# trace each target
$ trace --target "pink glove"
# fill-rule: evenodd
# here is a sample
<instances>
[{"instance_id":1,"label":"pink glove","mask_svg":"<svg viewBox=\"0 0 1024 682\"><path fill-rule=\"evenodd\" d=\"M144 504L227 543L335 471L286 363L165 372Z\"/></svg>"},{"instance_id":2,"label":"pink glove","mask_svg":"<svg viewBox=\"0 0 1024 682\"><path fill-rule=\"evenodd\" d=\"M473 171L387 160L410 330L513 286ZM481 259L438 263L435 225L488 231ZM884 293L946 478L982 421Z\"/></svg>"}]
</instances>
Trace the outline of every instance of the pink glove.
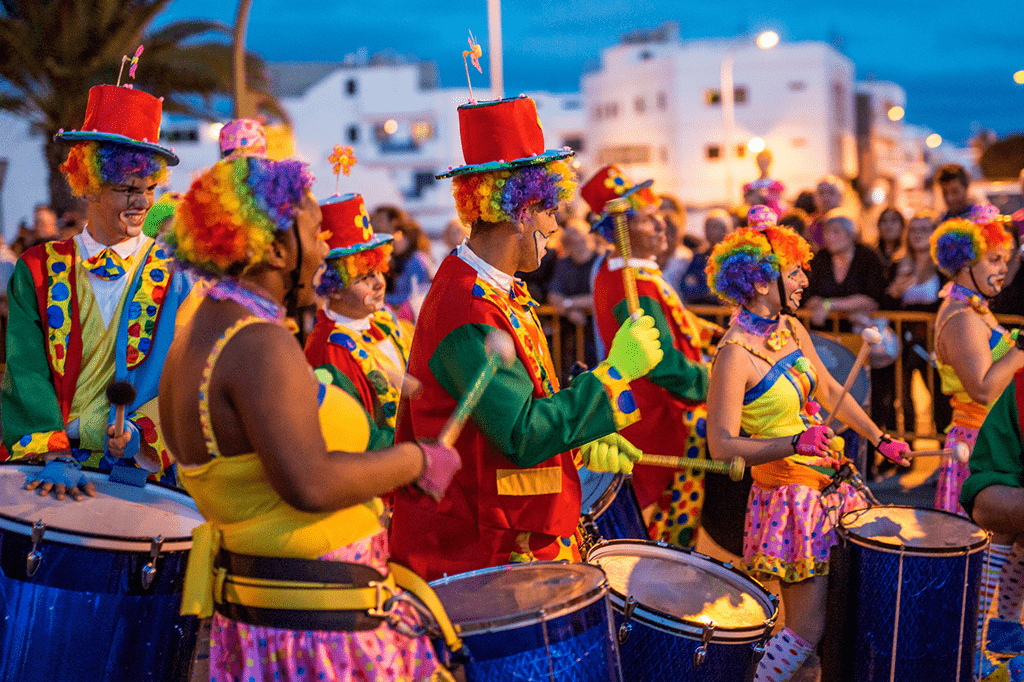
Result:
<instances>
[{"instance_id":1,"label":"pink glove","mask_svg":"<svg viewBox=\"0 0 1024 682\"><path fill-rule=\"evenodd\" d=\"M876 446L877 451L892 462L905 466L910 464L910 460L903 455L910 452L910 446L905 442L898 440L894 440L886 434L883 434Z\"/></svg>"},{"instance_id":2,"label":"pink glove","mask_svg":"<svg viewBox=\"0 0 1024 682\"><path fill-rule=\"evenodd\" d=\"M792 444L794 453L807 456L819 456L823 457L829 455L829 444L832 436L832 432L830 428L823 425L816 425L810 427L803 432L793 437Z\"/></svg>"},{"instance_id":3,"label":"pink glove","mask_svg":"<svg viewBox=\"0 0 1024 682\"><path fill-rule=\"evenodd\" d=\"M456 450L433 441L420 440L416 442L423 452L425 461L423 473L415 483L417 487L437 501L441 499L457 472L462 466L460 455Z\"/></svg>"}]
</instances>

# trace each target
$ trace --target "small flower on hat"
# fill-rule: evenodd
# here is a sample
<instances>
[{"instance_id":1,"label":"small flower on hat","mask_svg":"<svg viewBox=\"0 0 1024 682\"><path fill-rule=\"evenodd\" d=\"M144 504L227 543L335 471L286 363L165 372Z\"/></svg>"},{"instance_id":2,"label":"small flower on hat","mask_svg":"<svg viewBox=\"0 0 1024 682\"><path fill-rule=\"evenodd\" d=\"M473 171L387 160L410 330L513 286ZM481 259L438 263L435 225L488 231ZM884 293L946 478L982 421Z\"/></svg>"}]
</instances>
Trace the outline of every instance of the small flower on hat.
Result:
<instances>
[{"instance_id":1,"label":"small flower on hat","mask_svg":"<svg viewBox=\"0 0 1024 682\"><path fill-rule=\"evenodd\" d=\"M469 61L471 61L474 67L481 73L483 72L478 59L482 56L482 48L477 42L470 30L468 41L471 49L462 51L465 66L470 97L469 98L470 103L477 103L473 97L471 80L469 74Z\"/></svg>"},{"instance_id":2,"label":"small flower on hat","mask_svg":"<svg viewBox=\"0 0 1024 682\"><path fill-rule=\"evenodd\" d=\"M624 176L614 171L610 171L604 182L605 187L613 190L618 195L623 194L627 188L627 182Z\"/></svg>"},{"instance_id":3,"label":"small flower on hat","mask_svg":"<svg viewBox=\"0 0 1024 682\"><path fill-rule=\"evenodd\" d=\"M360 204L360 212L354 219L356 227L362 231L362 241L369 241L373 236L373 231L371 226L369 217L364 204Z\"/></svg>"},{"instance_id":4,"label":"small flower on hat","mask_svg":"<svg viewBox=\"0 0 1024 682\"><path fill-rule=\"evenodd\" d=\"M327 158L332 165L333 171L336 176L336 195L338 191L338 184L340 180L340 174L343 173L347 176L350 176L351 167L358 163L351 146L347 146L343 147L339 144L334 146L332 154Z\"/></svg>"}]
</instances>

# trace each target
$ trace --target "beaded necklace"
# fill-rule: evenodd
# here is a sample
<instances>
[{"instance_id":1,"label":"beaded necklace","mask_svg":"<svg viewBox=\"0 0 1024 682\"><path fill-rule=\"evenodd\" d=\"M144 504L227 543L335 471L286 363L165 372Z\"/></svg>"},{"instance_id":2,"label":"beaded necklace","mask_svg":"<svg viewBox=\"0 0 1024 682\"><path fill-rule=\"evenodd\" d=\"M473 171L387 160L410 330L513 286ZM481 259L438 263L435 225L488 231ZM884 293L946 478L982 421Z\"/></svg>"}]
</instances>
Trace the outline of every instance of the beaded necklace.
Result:
<instances>
[{"instance_id":1,"label":"beaded necklace","mask_svg":"<svg viewBox=\"0 0 1024 682\"><path fill-rule=\"evenodd\" d=\"M284 325L285 321L285 309L279 304L272 300L254 285L243 286L237 279L226 277L217 281L206 294L215 300L231 300L245 307L254 315L264 320Z\"/></svg>"},{"instance_id":2,"label":"beaded necklace","mask_svg":"<svg viewBox=\"0 0 1024 682\"><path fill-rule=\"evenodd\" d=\"M771 350L776 351L781 350L792 336L790 329L781 325L781 316L772 319L757 316L741 305L733 318L733 322L746 332L755 336L765 338L765 346Z\"/></svg>"},{"instance_id":3,"label":"beaded necklace","mask_svg":"<svg viewBox=\"0 0 1024 682\"><path fill-rule=\"evenodd\" d=\"M968 304L976 311L983 314L989 311L989 303L978 292L951 281L951 286L946 293L946 297L955 300Z\"/></svg>"}]
</instances>

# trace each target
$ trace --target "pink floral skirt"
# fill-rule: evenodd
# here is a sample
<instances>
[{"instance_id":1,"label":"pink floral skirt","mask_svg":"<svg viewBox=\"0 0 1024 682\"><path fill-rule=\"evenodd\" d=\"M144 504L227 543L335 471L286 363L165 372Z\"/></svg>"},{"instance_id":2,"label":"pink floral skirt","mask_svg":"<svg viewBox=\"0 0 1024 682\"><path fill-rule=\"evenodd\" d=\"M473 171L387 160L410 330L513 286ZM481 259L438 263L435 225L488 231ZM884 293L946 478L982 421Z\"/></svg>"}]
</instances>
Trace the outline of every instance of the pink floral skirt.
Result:
<instances>
[{"instance_id":1,"label":"pink floral skirt","mask_svg":"<svg viewBox=\"0 0 1024 682\"><path fill-rule=\"evenodd\" d=\"M750 492L745 523L743 557L748 572L756 579L776 578L787 583L793 583L821 575L827 575L830 550L837 542L836 526L843 513L868 507L867 502L863 495L845 481L836 493L824 496L815 488L797 484L786 485L773 489L763 489L754 483Z\"/></svg>"},{"instance_id":2,"label":"pink floral skirt","mask_svg":"<svg viewBox=\"0 0 1024 682\"><path fill-rule=\"evenodd\" d=\"M939 468L939 476L935 500L935 508L941 510L952 512L967 517L966 513L959 503L959 498L962 486L969 475L969 462L960 462L954 455L943 455ZM963 426L953 426L949 431L943 448L953 448L957 442L964 442L972 452L980 430Z\"/></svg>"},{"instance_id":3,"label":"pink floral skirt","mask_svg":"<svg viewBox=\"0 0 1024 682\"><path fill-rule=\"evenodd\" d=\"M410 638L398 633L385 623L373 630L349 632L300 631L254 626L231 620L215 612L213 617L210 656L210 682L333 682L410 681L431 680L439 668L433 649L426 637ZM367 564L386 575L388 551L386 530L373 535L324 555L321 559ZM406 621L418 622L415 612L405 612Z\"/></svg>"}]
</instances>

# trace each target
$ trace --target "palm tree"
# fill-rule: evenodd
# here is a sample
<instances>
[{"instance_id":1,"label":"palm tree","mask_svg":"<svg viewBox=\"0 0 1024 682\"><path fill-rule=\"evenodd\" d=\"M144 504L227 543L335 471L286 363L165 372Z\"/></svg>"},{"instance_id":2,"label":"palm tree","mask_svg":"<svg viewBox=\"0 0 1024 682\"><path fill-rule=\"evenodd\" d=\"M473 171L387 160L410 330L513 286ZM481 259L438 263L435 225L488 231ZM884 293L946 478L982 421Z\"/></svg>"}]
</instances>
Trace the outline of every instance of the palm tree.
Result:
<instances>
[{"instance_id":1,"label":"palm tree","mask_svg":"<svg viewBox=\"0 0 1024 682\"><path fill-rule=\"evenodd\" d=\"M44 153L49 172L50 203L59 211L68 209L74 201L59 168L66 155L66 145L52 140L57 130L78 128L83 120L90 86L116 82L122 55L132 55L140 42L146 46L137 71L137 88L164 98L163 111L209 120L217 119L216 98L233 92L231 28L219 22L200 20L179 20L148 33L149 26L171 0L0 0L0 108L30 119L35 129L46 136ZM263 110L277 118L288 120L274 98L268 94L268 80L261 60L251 53L246 56L247 87Z\"/></svg>"}]
</instances>

